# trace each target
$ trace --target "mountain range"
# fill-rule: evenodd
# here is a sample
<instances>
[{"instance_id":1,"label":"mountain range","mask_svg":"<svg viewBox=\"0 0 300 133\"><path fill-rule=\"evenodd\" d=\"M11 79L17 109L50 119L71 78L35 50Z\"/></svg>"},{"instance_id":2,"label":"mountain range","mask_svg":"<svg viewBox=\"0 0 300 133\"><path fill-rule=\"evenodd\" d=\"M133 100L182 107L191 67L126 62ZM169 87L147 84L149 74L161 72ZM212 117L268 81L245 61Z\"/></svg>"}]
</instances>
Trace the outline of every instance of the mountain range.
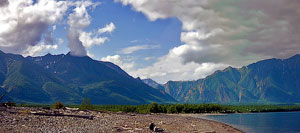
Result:
<instances>
[{"instance_id":1,"label":"mountain range","mask_svg":"<svg viewBox=\"0 0 300 133\"><path fill-rule=\"evenodd\" d=\"M28 103L51 104L58 101L69 104L80 104L83 98L87 98L91 99L92 104L129 104L133 105L142 104L146 104L154 102L163 103L217 103L226 104L261 103L299 103L300 99L300 55L298 54L287 59L270 59L264 60L239 68L229 67L223 70L219 70L210 75L205 78L193 81L170 81L165 84L159 84L150 79L146 79L134 78L129 75L118 66L112 63L94 60L87 56L80 57L71 55L70 53L66 54L54 55L48 54L44 56L32 57L24 57L20 55L7 53L0 51L0 88L0 95L4 89L7 93L3 100L12 101L20 103Z\"/></svg>"},{"instance_id":2,"label":"mountain range","mask_svg":"<svg viewBox=\"0 0 300 133\"><path fill-rule=\"evenodd\" d=\"M139 104L145 104L153 102L164 103L170 103L177 102L168 94L162 92L147 85L140 80L135 79L129 75L119 67L109 62L105 62L94 60L87 56L82 57L72 56L70 53L66 54L54 55L48 54L44 56L34 57L24 57L20 55L7 53L0 51L0 85L7 93L4 100L14 101L20 103L28 103L51 104L58 101L69 104L80 104L83 98L90 98L92 104L130 104L134 105Z\"/></svg>"},{"instance_id":3,"label":"mountain range","mask_svg":"<svg viewBox=\"0 0 300 133\"><path fill-rule=\"evenodd\" d=\"M298 54L287 59L269 59L260 61L241 68L237 68L229 67L221 71L219 70L210 75L205 78L194 81L170 81L165 84L161 85L150 79L144 80L143 81L150 86L163 90L174 98L179 102L186 103L215 103L230 104L253 103L300 103L300 55Z\"/></svg>"}]
</instances>

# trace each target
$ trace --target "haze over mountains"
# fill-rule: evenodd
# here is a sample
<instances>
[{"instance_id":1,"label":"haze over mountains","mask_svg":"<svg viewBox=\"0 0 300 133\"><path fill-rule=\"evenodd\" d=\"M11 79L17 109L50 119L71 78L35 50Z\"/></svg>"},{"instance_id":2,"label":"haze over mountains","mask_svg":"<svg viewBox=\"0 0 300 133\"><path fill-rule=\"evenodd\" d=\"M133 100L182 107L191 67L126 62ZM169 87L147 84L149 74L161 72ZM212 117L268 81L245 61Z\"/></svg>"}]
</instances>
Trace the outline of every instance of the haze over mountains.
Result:
<instances>
[{"instance_id":1,"label":"haze over mountains","mask_svg":"<svg viewBox=\"0 0 300 133\"><path fill-rule=\"evenodd\" d=\"M81 57L73 56L69 54L54 55L48 54L44 56L36 57L27 57L25 58L20 55L12 54L7 54L1 51L0 52L0 85L9 93L4 97L8 100L16 102L35 103L47 103L47 104L59 101L70 104L80 104L83 98L90 98L93 105L94 104L144 104L154 102L165 103L176 102L173 98L168 95L150 87L139 80L137 80L129 75L117 66L111 63L94 60L87 56Z\"/></svg>"},{"instance_id":2,"label":"haze over mountains","mask_svg":"<svg viewBox=\"0 0 300 133\"><path fill-rule=\"evenodd\" d=\"M144 81L149 85L160 89L164 88L165 91L180 102L189 103L253 103L299 103L300 99L300 55L299 54L287 59L269 59L260 61L241 68L235 68L229 67L221 71L217 71L203 79L201 79L194 81L170 81L163 85L160 85L149 79Z\"/></svg>"}]
</instances>

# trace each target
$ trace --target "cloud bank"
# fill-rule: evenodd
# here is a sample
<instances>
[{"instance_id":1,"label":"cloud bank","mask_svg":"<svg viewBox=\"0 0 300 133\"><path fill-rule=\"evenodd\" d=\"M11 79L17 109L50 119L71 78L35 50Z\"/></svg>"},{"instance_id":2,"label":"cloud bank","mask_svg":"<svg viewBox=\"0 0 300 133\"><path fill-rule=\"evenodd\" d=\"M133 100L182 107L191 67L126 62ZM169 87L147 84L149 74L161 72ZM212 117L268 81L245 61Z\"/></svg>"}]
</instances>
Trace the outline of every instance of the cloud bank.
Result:
<instances>
[{"instance_id":1,"label":"cloud bank","mask_svg":"<svg viewBox=\"0 0 300 133\"><path fill-rule=\"evenodd\" d=\"M158 19L165 19L171 17L177 17L182 23L181 41L184 43L170 50L168 54L162 57L150 67L140 69L138 73L148 77L156 79L163 82L162 78L177 80L177 76L182 77L179 79L197 79L192 70L198 70L199 73L205 73L196 76L205 75L210 68L219 69L227 65L238 66L246 65L257 60L274 57L281 58L286 58L300 52L300 22L300 1L296 0L289 0L285 1L279 0L191 0L141 0L115 0L115 2L131 6L133 10L143 13L151 21L155 21ZM185 73L192 76L186 78ZM206 66L212 66L208 69L204 69ZM185 69L191 69L189 72ZM151 73L152 72L157 72L157 74Z\"/></svg>"}]
</instances>

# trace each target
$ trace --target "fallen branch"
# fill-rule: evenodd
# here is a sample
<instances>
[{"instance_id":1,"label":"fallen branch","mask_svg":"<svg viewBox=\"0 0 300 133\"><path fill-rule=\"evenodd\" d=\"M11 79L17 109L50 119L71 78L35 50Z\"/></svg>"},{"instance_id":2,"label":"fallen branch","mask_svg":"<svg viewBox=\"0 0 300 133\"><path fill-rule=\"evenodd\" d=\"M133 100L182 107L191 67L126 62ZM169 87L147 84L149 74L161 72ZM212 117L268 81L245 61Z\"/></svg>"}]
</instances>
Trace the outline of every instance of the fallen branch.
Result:
<instances>
[{"instance_id":1,"label":"fallen branch","mask_svg":"<svg viewBox=\"0 0 300 133\"><path fill-rule=\"evenodd\" d=\"M80 115L72 115L62 114L58 114L44 113L30 113L34 115L45 116L54 116L69 117L81 118L93 120L94 116L90 116Z\"/></svg>"}]
</instances>

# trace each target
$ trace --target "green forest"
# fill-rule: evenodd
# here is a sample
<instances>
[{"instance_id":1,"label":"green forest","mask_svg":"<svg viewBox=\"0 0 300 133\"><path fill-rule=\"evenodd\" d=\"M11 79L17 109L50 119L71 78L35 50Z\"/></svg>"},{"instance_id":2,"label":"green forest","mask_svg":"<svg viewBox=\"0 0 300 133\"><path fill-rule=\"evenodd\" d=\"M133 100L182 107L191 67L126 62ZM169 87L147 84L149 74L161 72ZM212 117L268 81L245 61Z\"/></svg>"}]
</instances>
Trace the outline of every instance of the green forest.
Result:
<instances>
[{"instance_id":1,"label":"green forest","mask_svg":"<svg viewBox=\"0 0 300 133\"><path fill-rule=\"evenodd\" d=\"M64 104L59 102L59 106L60 108L67 107L78 108L81 110L107 111L111 112L115 112L138 113L170 113L168 114L177 113L246 113L269 112L279 112L296 111L300 111L300 106L299 104L289 105L232 105L210 104L204 104L206 103L200 104L160 104L156 103L140 105L93 105L91 104L89 99L83 100L83 101L81 105L62 105ZM39 105L21 104L17 104L17 106L30 107L49 107L56 108L57 110L57 106L58 102L53 105Z\"/></svg>"},{"instance_id":2,"label":"green forest","mask_svg":"<svg viewBox=\"0 0 300 133\"><path fill-rule=\"evenodd\" d=\"M274 112L295 111L300 111L300 105L231 105L209 104L163 104L151 103L153 104L141 105L97 105L93 106L94 111L95 110L102 111L109 111L116 112L120 111L124 112L141 113L245 113L266 112Z\"/></svg>"}]
</instances>

